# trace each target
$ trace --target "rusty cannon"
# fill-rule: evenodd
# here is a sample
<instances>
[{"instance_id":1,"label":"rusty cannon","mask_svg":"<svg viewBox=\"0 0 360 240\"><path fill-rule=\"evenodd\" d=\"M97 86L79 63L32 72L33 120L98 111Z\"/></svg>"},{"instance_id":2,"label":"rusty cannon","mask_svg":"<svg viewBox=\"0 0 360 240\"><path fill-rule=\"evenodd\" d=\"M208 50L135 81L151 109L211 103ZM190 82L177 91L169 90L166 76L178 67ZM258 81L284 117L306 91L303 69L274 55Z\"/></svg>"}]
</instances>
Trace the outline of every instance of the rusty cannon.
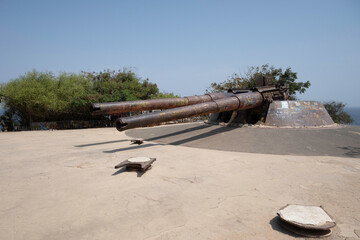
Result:
<instances>
[{"instance_id":1,"label":"rusty cannon","mask_svg":"<svg viewBox=\"0 0 360 240\"><path fill-rule=\"evenodd\" d=\"M111 114L125 112L132 112L149 110L162 109L162 111L154 112L128 117L121 117L116 120L116 126L117 130L122 131L133 128L149 126L159 123L165 122L208 114L217 114L215 118L223 118L228 115L228 119L224 122L230 122L238 115L248 115L247 122L252 118L260 120L262 115L266 115L267 109L270 103L274 100L286 100L288 97L289 89L288 85L276 85L266 84L264 79L262 82L257 81L257 86L250 89L231 89L223 93L209 93L204 95L179 98L159 99L144 100L107 103L92 103L91 110L94 115L99 114Z\"/></svg>"},{"instance_id":2,"label":"rusty cannon","mask_svg":"<svg viewBox=\"0 0 360 240\"><path fill-rule=\"evenodd\" d=\"M143 111L159 109L168 109L197 104L201 103L208 102L232 96L234 94L228 93L212 93L204 95L198 96L193 96L178 98L153 99L147 100L125 101L120 102L100 103L92 103L90 109L93 115L118 113Z\"/></svg>"}]
</instances>

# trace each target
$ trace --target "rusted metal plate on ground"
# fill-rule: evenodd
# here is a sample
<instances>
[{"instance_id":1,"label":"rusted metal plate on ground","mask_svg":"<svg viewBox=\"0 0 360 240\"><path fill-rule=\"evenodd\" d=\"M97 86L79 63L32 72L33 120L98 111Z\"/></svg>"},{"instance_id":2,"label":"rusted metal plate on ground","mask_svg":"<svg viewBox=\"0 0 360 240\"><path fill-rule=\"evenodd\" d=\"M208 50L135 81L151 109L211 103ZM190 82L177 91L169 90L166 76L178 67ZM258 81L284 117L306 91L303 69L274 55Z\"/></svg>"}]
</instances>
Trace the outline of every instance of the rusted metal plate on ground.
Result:
<instances>
[{"instance_id":1,"label":"rusted metal plate on ground","mask_svg":"<svg viewBox=\"0 0 360 240\"><path fill-rule=\"evenodd\" d=\"M143 140L141 139L134 139L130 141L134 144L136 144L141 145L143 142Z\"/></svg>"},{"instance_id":2,"label":"rusted metal plate on ground","mask_svg":"<svg viewBox=\"0 0 360 240\"><path fill-rule=\"evenodd\" d=\"M116 165L115 168L116 169L123 167L126 167L127 170L133 170L146 172L145 171L151 168L151 164L156 160L156 158L142 157L132 157Z\"/></svg>"},{"instance_id":3,"label":"rusted metal plate on ground","mask_svg":"<svg viewBox=\"0 0 360 240\"><path fill-rule=\"evenodd\" d=\"M297 127L320 126L324 126L334 124L334 123L330 116L321 102L313 101L274 101L269 105L268 113L266 119L265 124L269 126L288 127Z\"/></svg>"}]
</instances>

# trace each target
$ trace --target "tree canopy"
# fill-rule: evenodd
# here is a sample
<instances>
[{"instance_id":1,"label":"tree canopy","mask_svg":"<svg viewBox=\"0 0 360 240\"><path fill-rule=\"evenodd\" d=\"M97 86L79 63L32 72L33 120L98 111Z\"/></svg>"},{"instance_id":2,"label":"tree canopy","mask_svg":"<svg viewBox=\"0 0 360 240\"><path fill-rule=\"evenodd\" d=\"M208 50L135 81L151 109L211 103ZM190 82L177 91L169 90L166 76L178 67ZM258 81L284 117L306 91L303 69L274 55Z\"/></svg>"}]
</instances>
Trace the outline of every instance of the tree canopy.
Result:
<instances>
[{"instance_id":1,"label":"tree canopy","mask_svg":"<svg viewBox=\"0 0 360 240\"><path fill-rule=\"evenodd\" d=\"M42 73L34 70L25 74L10 82L1 86L0 92L1 102L5 104L8 112L15 113L20 117L22 125L28 126L31 121L47 121L51 120L58 115L68 110L68 105L72 103L73 98L77 96L84 86L77 84L81 82L85 83L86 81L83 77L78 75L60 74L57 79L52 73L46 72ZM69 90L74 87L74 92ZM70 82L72 86L68 86Z\"/></svg>"},{"instance_id":2,"label":"tree canopy","mask_svg":"<svg viewBox=\"0 0 360 240\"><path fill-rule=\"evenodd\" d=\"M0 101L5 107L9 116L18 115L22 126L29 126L32 121L48 121L71 120L79 119L86 120L92 118L89 111L89 104L92 102L108 102L170 97L177 97L171 93L161 93L156 84L152 83L147 79L143 80L134 73L127 70L112 71L108 70L99 73L93 72L83 72L79 74L67 73L62 73L55 75L50 72L41 72L34 70L0 86Z\"/></svg>"},{"instance_id":3,"label":"tree canopy","mask_svg":"<svg viewBox=\"0 0 360 240\"><path fill-rule=\"evenodd\" d=\"M326 102L325 101L324 106L335 123L344 124L352 123L354 121L350 115L344 111L345 104L341 102L329 101L331 102Z\"/></svg>"},{"instance_id":4,"label":"tree canopy","mask_svg":"<svg viewBox=\"0 0 360 240\"><path fill-rule=\"evenodd\" d=\"M247 89L252 88L256 86L255 80L259 77L271 77L274 84L289 84L290 89L289 92L292 99L296 93L304 93L311 85L309 81L303 82L296 82L297 78L297 73L292 71L290 67L289 67L284 70L281 68L276 68L267 64L258 67L249 67L247 71L243 74L239 74L235 73L231 76L225 81L218 83L211 83L210 87L207 90L207 92L225 91L231 88L240 88Z\"/></svg>"},{"instance_id":5,"label":"tree canopy","mask_svg":"<svg viewBox=\"0 0 360 240\"><path fill-rule=\"evenodd\" d=\"M133 72L124 70L120 71L115 71L108 70L99 73L91 72L83 72L84 76L91 82L93 90L94 91L92 96L94 101L99 102L112 102L117 101L140 100L148 99L152 98L159 94L159 90L156 84L150 83L148 79L142 80L138 77Z\"/></svg>"}]
</instances>

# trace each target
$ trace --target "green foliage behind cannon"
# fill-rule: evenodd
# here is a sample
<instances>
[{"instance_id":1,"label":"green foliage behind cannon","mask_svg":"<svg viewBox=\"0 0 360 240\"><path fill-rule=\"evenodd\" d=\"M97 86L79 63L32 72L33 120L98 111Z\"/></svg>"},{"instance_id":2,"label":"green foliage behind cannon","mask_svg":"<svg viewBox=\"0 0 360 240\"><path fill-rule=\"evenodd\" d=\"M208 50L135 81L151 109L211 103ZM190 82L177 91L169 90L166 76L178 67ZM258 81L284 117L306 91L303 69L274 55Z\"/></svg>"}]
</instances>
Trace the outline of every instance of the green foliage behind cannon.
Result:
<instances>
[{"instance_id":1,"label":"green foliage behind cannon","mask_svg":"<svg viewBox=\"0 0 360 240\"><path fill-rule=\"evenodd\" d=\"M331 102L328 102L324 103L324 106L335 123L346 124L348 124L354 122L354 121L350 115L344 111L345 104L341 102L329 101Z\"/></svg>"},{"instance_id":2,"label":"green foliage behind cannon","mask_svg":"<svg viewBox=\"0 0 360 240\"><path fill-rule=\"evenodd\" d=\"M289 84L289 93L292 99L296 98L293 96L297 93L304 93L311 85L309 81L303 82L297 82L297 73L292 71L290 67L289 67L284 70L281 68L276 68L267 64L258 67L249 67L246 73L240 74L235 73L225 81L218 83L211 83L210 87L207 90L207 92L212 92L225 91L229 89L237 88L246 89L252 88L256 86L256 79L259 77L267 77L273 80L273 84L281 84L279 85Z\"/></svg>"},{"instance_id":3,"label":"green foliage behind cannon","mask_svg":"<svg viewBox=\"0 0 360 240\"><path fill-rule=\"evenodd\" d=\"M21 126L28 128L32 122L36 121L40 122L49 121L72 120L87 120L97 118L101 118L104 116L91 116L89 109L89 104L94 101L99 102L124 101L168 97L177 97L173 94L165 93L161 93L156 84L152 83L147 79L143 80L134 73L127 70L112 71L108 70L99 73L93 72L83 72L79 74L63 73L56 75L50 72L41 72L34 70L0 86L0 100L9 113L19 116Z\"/></svg>"}]
</instances>

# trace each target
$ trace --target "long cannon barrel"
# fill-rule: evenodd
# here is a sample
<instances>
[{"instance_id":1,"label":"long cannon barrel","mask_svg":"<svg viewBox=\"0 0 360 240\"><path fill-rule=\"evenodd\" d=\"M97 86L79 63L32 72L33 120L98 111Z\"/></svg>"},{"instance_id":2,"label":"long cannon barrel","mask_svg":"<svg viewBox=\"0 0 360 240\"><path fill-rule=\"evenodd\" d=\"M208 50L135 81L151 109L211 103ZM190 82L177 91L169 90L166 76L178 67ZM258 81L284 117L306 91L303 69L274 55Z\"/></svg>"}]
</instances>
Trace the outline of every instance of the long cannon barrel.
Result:
<instances>
[{"instance_id":1,"label":"long cannon barrel","mask_svg":"<svg viewBox=\"0 0 360 240\"><path fill-rule=\"evenodd\" d=\"M213 101L219 99L226 98L234 94L228 93L210 93L205 95L197 96L193 96L178 98L154 99L148 100L126 101L122 102L100 103L92 103L90 109L93 115L106 114L118 113L127 112L132 112L148 110L161 109L168 109L180 107L190 105L207 102Z\"/></svg>"},{"instance_id":2,"label":"long cannon barrel","mask_svg":"<svg viewBox=\"0 0 360 240\"><path fill-rule=\"evenodd\" d=\"M211 101L208 101L189 106L185 106L154 113L140 115L132 117L128 117L120 118L116 120L116 126L117 130L122 131L133 128L147 126L156 123L163 122L190 117L212 113L218 112L222 112L238 110L243 110L247 109L254 108L263 104L264 100L263 94L257 91L248 91L240 93L228 95L228 97L224 98L215 99Z\"/></svg>"}]
</instances>

